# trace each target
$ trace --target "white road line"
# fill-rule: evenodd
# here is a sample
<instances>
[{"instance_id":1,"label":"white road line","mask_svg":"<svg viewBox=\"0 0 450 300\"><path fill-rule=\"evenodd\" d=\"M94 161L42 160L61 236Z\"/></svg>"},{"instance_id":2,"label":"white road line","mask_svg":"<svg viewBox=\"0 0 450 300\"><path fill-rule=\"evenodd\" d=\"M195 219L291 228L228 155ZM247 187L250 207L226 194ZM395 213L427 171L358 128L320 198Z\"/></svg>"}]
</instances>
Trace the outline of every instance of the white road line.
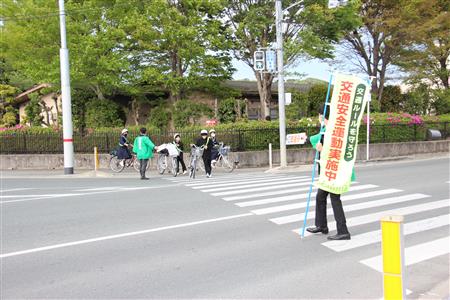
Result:
<instances>
[{"instance_id":1,"label":"white road line","mask_svg":"<svg viewBox=\"0 0 450 300\"><path fill-rule=\"evenodd\" d=\"M214 186L218 188L232 186L245 184L256 183L265 182L280 181L294 179L304 179L308 177L306 176L282 176L284 177L279 177L275 178L271 177L261 178L253 178L245 180L244 179L229 181L215 183ZM188 186L195 189L212 188L210 183L207 183L193 186L191 185Z\"/></svg>"},{"instance_id":2,"label":"white road line","mask_svg":"<svg viewBox=\"0 0 450 300\"><path fill-rule=\"evenodd\" d=\"M124 233L121 234L111 235L94 238L59 244L36 248L13 252L0 254L0 258L4 258L28 254L62 248L91 243L108 240L118 239L121 238L146 234L156 232L198 225L222 221L240 218L249 216L253 215L250 213L241 214L228 216L217 218L198 221L156 228Z\"/></svg>"},{"instance_id":3,"label":"white road line","mask_svg":"<svg viewBox=\"0 0 450 300\"><path fill-rule=\"evenodd\" d=\"M213 182L214 184L219 183L231 183L240 182L246 180L268 179L286 178L293 177L289 175L282 175L284 176L279 175L275 176L259 175L260 176L243 177L237 176L227 179L225 179L214 177L211 179L204 180L200 182L189 180L185 185L189 187L202 186L206 186Z\"/></svg>"},{"instance_id":4,"label":"white road line","mask_svg":"<svg viewBox=\"0 0 450 300\"><path fill-rule=\"evenodd\" d=\"M55 197L62 197L75 196L84 195L80 193L71 193L69 194L46 194L24 195L13 195L1 196L2 199L24 198L46 197L50 197L48 198Z\"/></svg>"},{"instance_id":5,"label":"white road line","mask_svg":"<svg viewBox=\"0 0 450 300\"><path fill-rule=\"evenodd\" d=\"M233 191L227 191L215 193L210 194L213 196L225 196L243 194L247 194L253 192L258 192L263 191L274 190L274 189L278 190L282 188L289 188L301 186L307 186L311 184L310 179L306 180L289 182L290 183L284 182L282 184L265 186L261 187L250 188L231 190ZM230 201L232 200L227 200L224 198L222 198L226 201Z\"/></svg>"},{"instance_id":6,"label":"white road line","mask_svg":"<svg viewBox=\"0 0 450 300\"><path fill-rule=\"evenodd\" d=\"M380 242L381 240L381 230L377 230L357 235L352 235L351 240L345 241L328 241L321 244L337 252L341 252L368 245ZM404 226L404 235L409 235L433 229L441 227L450 225L450 214L446 214L437 217L429 218L413 222L405 223Z\"/></svg>"},{"instance_id":7,"label":"white road line","mask_svg":"<svg viewBox=\"0 0 450 300\"><path fill-rule=\"evenodd\" d=\"M75 191L84 192L97 191L101 191L118 190L122 188L120 187L98 187L100 188L95 188L81 189L73 190Z\"/></svg>"},{"instance_id":8,"label":"white road line","mask_svg":"<svg viewBox=\"0 0 450 300\"><path fill-rule=\"evenodd\" d=\"M304 202L302 203L297 203L285 205L266 208L262 209L252 210L251 212L257 215L263 215L277 212L281 212L306 207L306 203ZM401 192L403 190L395 189L385 189L377 191L350 195L348 195L341 197L341 200L345 200L362 199L367 197L371 197L389 194ZM283 197L278 197L280 198L292 200L306 198L308 194L304 194L300 195L296 195Z\"/></svg>"},{"instance_id":9,"label":"white road line","mask_svg":"<svg viewBox=\"0 0 450 300\"><path fill-rule=\"evenodd\" d=\"M281 176L276 178L270 177L252 178L227 181L221 181L214 183L214 186L218 188L221 187L236 186L234 185L245 184L263 182L279 181L293 179L301 179L308 178L305 176ZM205 182L205 183L193 185L186 185L194 189L196 189L211 188L211 184L207 182Z\"/></svg>"},{"instance_id":10,"label":"white road line","mask_svg":"<svg viewBox=\"0 0 450 300\"><path fill-rule=\"evenodd\" d=\"M353 211L376 207L386 205L395 204L426 198L431 196L421 194L409 194L411 195L406 195L380 199L349 205L344 207L344 210L348 212ZM304 213L300 213L302 214L298 214L287 216L271 219L269 220L278 225L281 225L295 222L299 222L304 220ZM314 218L315 211L310 211L307 219L311 219ZM311 203L310 207L314 207L316 203Z\"/></svg>"},{"instance_id":11,"label":"white road line","mask_svg":"<svg viewBox=\"0 0 450 300\"><path fill-rule=\"evenodd\" d=\"M449 199L444 199L446 200L441 200L432 202L394 209L376 212L377 213L363 215L347 219L347 226L351 227L377 222L383 217L390 214L405 215L419 213L426 211L447 207L450 205ZM329 222L328 227L330 231L336 230L336 222ZM294 229L293 232L301 235L301 229ZM305 233L305 237L313 234L306 231Z\"/></svg>"},{"instance_id":12,"label":"white road line","mask_svg":"<svg viewBox=\"0 0 450 300\"><path fill-rule=\"evenodd\" d=\"M223 198L223 200L228 201L243 200L247 199L263 197L268 196L274 196L278 195L295 193L300 192L308 191L311 187L305 187L301 188L297 188L284 190L279 190L268 192L252 194L248 195L244 195L227 197ZM293 185L287 185L285 186L281 185L283 186L278 186L279 189L287 187L291 187ZM313 190L318 189L315 187L313 187ZM260 191L260 188L256 190Z\"/></svg>"},{"instance_id":13,"label":"white road line","mask_svg":"<svg viewBox=\"0 0 450 300\"><path fill-rule=\"evenodd\" d=\"M226 176L215 176L213 171L213 178L207 178L202 175L197 177L196 179L192 179L188 177L182 178L177 177L165 178L164 179L168 180L175 183L180 183L185 184L188 186L203 185L209 182L220 183L230 181L243 180L259 178L269 178L267 177L273 178L289 176L290 175L278 175L278 174L274 176L265 174L234 174Z\"/></svg>"},{"instance_id":14,"label":"white road line","mask_svg":"<svg viewBox=\"0 0 450 300\"><path fill-rule=\"evenodd\" d=\"M4 193L8 192L19 191L31 190L33 188L13 188L15 189L10 189L0 190L0 193Z\"/></svg>"},{"instance_id":15,"label":"white road line","mask_svg":"<svg viewBox=\"0 0 450 300\"><path fill-rule=\"evenodd\" d=\"M409 266L443 255L450 253L450 236L448 236L443 238L424 243L409 247L405 248L405 266ZM363 264L379 272L382 272L382 259L381 255L359 261ZM448 264L448 259L446 261Z\"/></svg>"},{"instance_id":16,"label":"white road line","mask_svg":"<svg viewBox=\"0 0 450 300\"><path fill-rule=\"evenodd\" d=\"M271 180L263 182L255 183L249 183L235 184L232 186L222 187L216 188L212 188L209 185L209 189L203 190L201 190L202 192L207 193L215 192L228 191L232 190L250 188L262 186L273 185L278 185L286 183L307 182L308 182L312 179L307 178L299 179L290 179L282 178L284 179Z\"/></svg>"},{"instance_id":17,"label":"white road line","mask_svg":"<svg viewBox=\"0 0 450 300\"><path fill-rule=\"evenodd\" d=\"M242 207L256 206L261 205L286 201L287 200L279 200L279 198L270 198L266 199L258 200L243 202L235 203L237 206ZM350 192L355 191L373 188L379 187L378 186L370 184L365 185L353 186L349 189ZM299 197L303 199L304 197L305 199L308 197L309 193L306 193L302 194L292 195ZM317 193L313 193L311 195L315 194Z\"/></svg>"}]
</instances>

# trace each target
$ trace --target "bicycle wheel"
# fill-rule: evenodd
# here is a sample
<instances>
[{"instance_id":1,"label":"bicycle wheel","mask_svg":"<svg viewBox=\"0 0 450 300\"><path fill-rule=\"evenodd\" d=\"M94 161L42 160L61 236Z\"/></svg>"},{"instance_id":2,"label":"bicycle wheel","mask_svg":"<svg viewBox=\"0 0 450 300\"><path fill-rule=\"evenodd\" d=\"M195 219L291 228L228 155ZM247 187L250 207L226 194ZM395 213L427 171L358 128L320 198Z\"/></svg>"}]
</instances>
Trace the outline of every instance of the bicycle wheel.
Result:
<instances>
[{"instance_id":1,"label":"bicycle wheel","mask_svg":"<svg viewBox=\"0 0 450 300\"><path fill-rule=\"evenodd\" d=\"M167 164L166 155L159 155L158 157L157 168L160 175L163 175L167 167Z\"/></svg>"},{"instance_id":2,"label":"bicycle wheel","mask_svg":"<svg viewBox=\"0 0 450 300\"><path fill-rule=\"evenodd\" d=\"M178 162L177 157L172 157L172 174L175 178L178 174Z\"/></svg>"},{"instance_id":3,"label":"bicycle wheel","mask_svg":"<svg viewBox=\"0 0 450 300\"><path fill-rule=\"evenodd\" d=\"M118 156L112 156L110 159L109 165L111 170L114 172L118 173L122 172L125 167L125 162L124 162L116 157Z\"/></svg>"},{"instance_id":4,"label":"bicycle wheel","mask_svg":"<svg viewBox=\"0 0 450 300\"><path fill-rule=\"evenodd\" d=\"M189 175L191 179L192 178L195 179L196 167L196 158L194 157L192 158L191 159L190 167L190 171Z\"/></svg>"},{"instance_id":5,"label":"bicycle wheel","mask_svg":"<svg viewBox=\"0 0 450 300\"><path fill-rule=\"evenodd\" d=\"M226 172L230 172L231 173L234 169L234 164L231 163L226 156L222 156L221 159L220 158L222 168L225 169Z\"/></svg>"},{"instance_id":6,"label":"bicycle wheel","mask_svg":"<svg viewBox=\"0 0 450 300\"><path fill-rule=\"evenodd\" d=\"M140 172L140 161L136 158L134 158L133 165L134 169L138 172Z\"/></svg>"}]
</instances>

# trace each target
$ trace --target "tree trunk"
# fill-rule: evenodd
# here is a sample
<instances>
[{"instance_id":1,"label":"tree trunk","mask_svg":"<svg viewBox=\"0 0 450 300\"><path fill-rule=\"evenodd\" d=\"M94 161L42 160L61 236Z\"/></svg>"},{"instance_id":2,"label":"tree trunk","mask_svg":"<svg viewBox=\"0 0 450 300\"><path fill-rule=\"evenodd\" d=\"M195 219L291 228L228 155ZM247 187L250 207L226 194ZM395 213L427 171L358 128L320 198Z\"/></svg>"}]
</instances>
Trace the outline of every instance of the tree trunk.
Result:
<instances>
[{"instance_id":1,"label":"tree trunk","mask_svg":"<svg viewBox=\"0 0 450 300\"><path fill-rule=\"evenodd\" d=\"M134 98L131 103L131 107L133 114L133 120L135 124L135 125L139 125L140 115L140 107L138 99Z\"/></svg>"},{"instance_id":2,"label":"tree trunk","mask_svg":"<svg viewBox=\"0 0 450 300\"><path fill-rule=\"evenodd\" d=\"M265 119L270 116L270 107L272 96L271 91L273 79L273 76L270 74L262 74L256 71L255 70L255 74L257 81L258 90L260 98L260 111L261 109L260 119L264 120Z\"/></svg>"}]
</instances>

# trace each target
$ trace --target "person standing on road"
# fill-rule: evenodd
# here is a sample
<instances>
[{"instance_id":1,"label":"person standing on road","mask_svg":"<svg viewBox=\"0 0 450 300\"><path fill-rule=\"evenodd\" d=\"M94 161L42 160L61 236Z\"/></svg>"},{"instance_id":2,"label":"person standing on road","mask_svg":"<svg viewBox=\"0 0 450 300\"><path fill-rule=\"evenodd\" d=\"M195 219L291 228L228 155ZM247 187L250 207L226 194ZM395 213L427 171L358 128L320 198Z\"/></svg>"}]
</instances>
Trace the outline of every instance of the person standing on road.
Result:
<instances>
[{"instance_id":1,"label":"person standing on road","mask_svg":"<svg viewBox=\"0 0 450 300\"><path fill-rule=\"evenodd\" d=\"M127 138L128 134L128 130L127 129L123 129L121 133L119 144L119 147L117 151L117 158L121 160L121 165L123 165L125 160L127 159L131 159L132 156L131 155L129 148L130 144Z\"/></svg>"},{"instance_id":2,"label":"person standing on road","mask_svg":"<svg viewBox=\"0 0 450 300\"><path fill-rule=\"evenodd\" d=\"M198 147L202 147L203 149L203 156L202 156L205 168L207 178L211 178L211 152L213 147L213 143L210 137L208 137L208 131L204 129L205 130L201 130L201 137L197 140L196 145Z\"/></svg>"},{"instance_id":3,"label":"person standing on road","mask_svg":"<svg viewBox=\"0 0 450 300\"><path fill-rule=\"evenodd\" d=\"M328 240L350 240L350 234L346 225L346 220L340 196L340 194L335 194L319 189L318 189L316 197L315 227L310 227L305 230L311 233L317 233L328 234L329 230L327 224L327 196L330 195L332 207L337 227L337 234L328 237ZM325 116L323 107L319 113L319 119L324 121L324 125L323 131L316 135L310 137L310 141L313 146L319 153L319 162L320 160L320 153L322 149L324 141L325 131L329 117L329 109L327 109ZM319 175L320 173L320 163L319 165ZM352 174L352 181L354 177L354 174Z\"/></svg>"},{"instance_id":4,"label":"person standing on road","mask_svg":"<svg viewBox=\"0 0 450 300\"><path fill-rule=\"evenodd\" d=\"M181 142L181 137L179 133L176 133L174 136L174 142L173 142L179 152L179 154L177 158L177 169L179 172L179 164L181 164L182 168L183 175L186 174L187 171L183 156L184 150L184 145L182 141Z\"/></svg>"},{"instance_id":5,"label":"person standing on road","mask_svg":"<svg viewBox=\"0 0 450 300\"><path fill-rule=\"evenodd\" d=\"M211 129L209 132L211 140L213 143L213 147L211 150L211 165L214 167L219 155L219 143L216 136L216 132L215 129Z\"/></svg>"},{"instance_id":6,"label":"person standing on road","mask_svg":"<svg viewBox=\"0 0 450 300\"><path fill-rule=\"evenodd\" d=\"M150 179L145 176L145 175L149 159L153 157L153 150L156 148L154 144L147 135L147 131L144 127L140 129L140 135L136 138L134 142L133 151L137 154L137 158L140 163L140 170L141 180L146 180Z\"/></svg>"}]
</instances>

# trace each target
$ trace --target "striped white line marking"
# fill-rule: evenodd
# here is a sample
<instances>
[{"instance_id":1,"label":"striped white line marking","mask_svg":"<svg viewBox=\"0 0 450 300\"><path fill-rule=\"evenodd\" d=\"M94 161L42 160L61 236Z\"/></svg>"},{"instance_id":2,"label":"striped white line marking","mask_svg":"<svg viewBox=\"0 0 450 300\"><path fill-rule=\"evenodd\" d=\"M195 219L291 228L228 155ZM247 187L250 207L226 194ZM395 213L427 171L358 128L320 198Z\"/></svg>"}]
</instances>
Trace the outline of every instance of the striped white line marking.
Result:
<instances>
[{"instance_id":1,"label":"striped white line marking","mask_svg":"<svg viewBox=\"0 0 450 300\"><path fill-rule=\"evenodd\" d=\"M51 250L61 248L79 245L97 242L102 241L115 239L146 234L154 232L162 231L204 224L222 221L240 218L249 216L253 216L250 212L245 214L233 215L229 216L192 222L174 225L156 228L113 235L99 237L71 242L65 243L42 247L30 249L26 250L0 254L0 258L3 258L28 254L33 253Z\"/></svg>"},{"instance_id":2,"label":"striped white line marking","mask_svg":"<svg viewBox=\"0 0 450 300\"><path fill-rule=\"evenodd\" d=\"M347 206L343 209L348 212L353 211L376 207L385 205L396 204L410 201L425 198L430 196L422 194L412 194L410 195L406 195L379 199L366 202L359 203ZM302 221L304 220L304 213L300 213L302 214L298 214L277 218L271 219L269 220L279 225L285 224ZM308 215L308 219L313 219L315 216L315 211L311 211ZM311 202L311 207L315 206L315 202L313 205ZM331 215L330 213L326 215Z\"/></svg>"},{"instance_id":3,"label":"striped white line marking","mask_svg":"<svg viewBox=\"0 0 450 300\"><path fill-rule=\"evenodd\" d=\"M300 183L305 182L309 184L310 179L306 178L304 179L284 179L272 182L266 182L249 184L241 185L236 185L229 187L218 188L214 188L203 190L200 191L207 193L212 192L230 191L234 191L237 189L251 188L258 187L269 186L291 183ZM212 194L216 196L216 193Z\"/></svg>"},{"instance_id":4,"label":"striped white line marking","mask_svg":"<svg viewBox=\"0 0 450 300\"><path fill-rule=\"evenodd\" d=\"M21 198L26 198L45 197L62 197L75 196L84 195L80 193L71 193L69 194L43 194L25 195L10 195L2 196L2 199L6 199Z\"/></svg>"},{"instance_id":5,"label":"striped white line marking","mask_svg":"<svg viewBox=\"0 0 450 300\"><path fill-rule=\"evenodd\" d=\"M296 181L289 183L284 182L283 184L276 185L272 185L254 188L238 189L239 190L220 192L210 194L213 196L225 196L242 194L246 194L252 192L256 192L272 190L278 190L282 188L288 188L302 186L307 186L311 184L310 179L300 181ZM226 200L226 198L222 198L227 201L232 201L230 200Z\"/></svg>"},{"instance_id":6,"label":"striped white line marking","mask_svg":"<svg viewBox=\"0 0 450 300\"><path fill-rule=\"evenodd\" d=\"M278 212L286 211L306 207L306 203L295 203L293 204L285 205L254 210L250 211L257 215L263 215ZM401 192L403 190L395 189L385 189L377 191L364 193L352 195L348 195L341 197L341 200L345 200L362 199L366 197L371 197L389 194ZM278 199L282 198L285 199L294 200L303 198L307 197L307 193L306 196L302 195L296 195L283 197L279 197Z\"/></svg>"},{"instance_id":7,"label":"striped white line marking","mask_svg":"<svg viewBox=\"0 0 450 300\"><path fill-rule=\"evenodd\" d=\"M383 217L391 214L404 215L413 214L436 209L447 207L450 205L449 199L436 201L400 208L382 211L376 213L364 215L348 219L347 220L347 226L351 227L377 222ZM336 230L336 222L329 222L328 227L330 231ZM293 230L294 233L301 235L301 228ZM305 231L305 237L313 234Z\"/></svg>"},{"instance_id":8,"label":"striped white line marking","mask_svg":"<svg viewBox=\"0 0 450 300\"><path fill-rule=\"evenodd\" d=\"M340 252L380 242L381 240L381 230L377 230L361 234L352 236L351 240L345 241L328 241L321 244L337 252ZM404 235L408 235L450 225L450 214L440 216L417 221L404 224Z\"/></svg>"},{"instance_id":9,"label":"striped white line marking","mask_svg":"<svg viewBox=\"0 0 450 300\"><path fill-rule=\"evenodd\" d=\"M272 179L283 178L287 178L291 177L287 175L280 176L282 175L272 176L263 175L259 175L257 176L253 176L249 177L245 176L244 177L240 176L236 176L232 178L226 179L219 178L215 177L212 179L206 180L199 182L190 180L189 182L185 184L185 185L189 187L202 186L206 186L210 185L211 182L216 183L238 183L245 180Z\"/></svg>"},{"instance_id":10,"label":"striped white line marking","mask_svg":"<svg viewBox=\"0 0 450 300\"><path fill-rule=\"evenodd\" d=\"M4 193L8 192L19 191L31 190L33 188L14 188L12 189L8 189L0 190L0 193Z\"/></svg>"},{"instance_id":11,"label":"striped white line marking","mask_svg":"<svg viewBox=\"0 0 450 300\"><path fill-rule=\"evenodd\" d=\"M300 176L296 177L291 177L273 178L259 179L245 180L241 180L237 182L232 183L214 184L214 189L211 189L211 184L191 187L191 188L196 189L202 189L207 188L206 190L202 190L202 191L207 192L214 191L225 190L226 187L232 187L230 188L238 187L241 185L250 184L254 184L276 182L294 180L298 180L300 179L307 180L307 176ZM256 185L251 185L254 186Z\"/></svg>"},{"instance_id":12,"label":"striped white line marking","mask_svg":"<svg viewBox=\"0 0 450 300\"><path fill-rule=\"evenodd\" d=\"M409 247L405 248L405 266L409 266L443 255L450 253L450 237L448 236L443 238L424 243ZM381 255L367 259L359 261L365 265L379 272L382 272L382 259ZM447 264L449 259L446 259Z\"/></svg>"},{"instance_id":13,"label":"striped white line marking","mask_svg":"<svg viewBox=\"0 0 450 300\"><path fill-rule=\"evenodd\" d=\"M307 191L309 191L309 187L302 187L304 188L299 188L284 190L278 190L270 192L252 194L248 195L243 195L227 197L222 198L223 200L228 201L243 200L247 199L263 197L270 196L276 196L285 194L289 194ZM279 189L284 188L288 188L292 186L306 185L308 184L293 184L279 185L278 187ZM252 191L257 192L261 191L261 189L256 189L254 190L250 190L252 193ZM359 182L353 180L352 184L359 184ZM313 186L313 190L317 190L317 187ZM247 193L248 189L244 191ZM216 195L214 196L218 196L220 195Z\"/></svg>"},{"instance_id":14,"label":"striped white line marking","mask_svg":"<svg viewBox=\"0 0 450 300\"><path fill-rule=\"evenodd\" d=\"M268 198L270 199L265 199L252 201L235 203L237 206L242 207L255 206L285 201L287 200L278 200L278 198ZM370 184L365 185L353 186L349 189L350 192L355 191L373 188L379 187L378 186ZM300 198L307 198L309 194L310 193L306 193L302 194L294 195ZM314 194L314 195L317 193L312 193L311 196ZM306 207L306 202L305 205Z\"/></svg>"},{"instance_id":15,"label":"striped white line marking","mask_svg":"<svg viewBox=\"0 0 450 300\"><path fill-rule=\"evenodd\" d=\"M288 175L277 174L268 176L269 175L261 173L255 174L242 174L222 175L217 175L216 177L213 171L213 178L206 178L203 173L196 172L198 173L195 179L192 179L187 176L185 177L162 177L166 180L170 181L174 183L178 183L185 184L189 186L194 185L203 185L209 182L221 183L224 182L240 180L247 180L258 178L265 178L272 177L270 178L284 177Z\"/></svg>"}]
</instances>

